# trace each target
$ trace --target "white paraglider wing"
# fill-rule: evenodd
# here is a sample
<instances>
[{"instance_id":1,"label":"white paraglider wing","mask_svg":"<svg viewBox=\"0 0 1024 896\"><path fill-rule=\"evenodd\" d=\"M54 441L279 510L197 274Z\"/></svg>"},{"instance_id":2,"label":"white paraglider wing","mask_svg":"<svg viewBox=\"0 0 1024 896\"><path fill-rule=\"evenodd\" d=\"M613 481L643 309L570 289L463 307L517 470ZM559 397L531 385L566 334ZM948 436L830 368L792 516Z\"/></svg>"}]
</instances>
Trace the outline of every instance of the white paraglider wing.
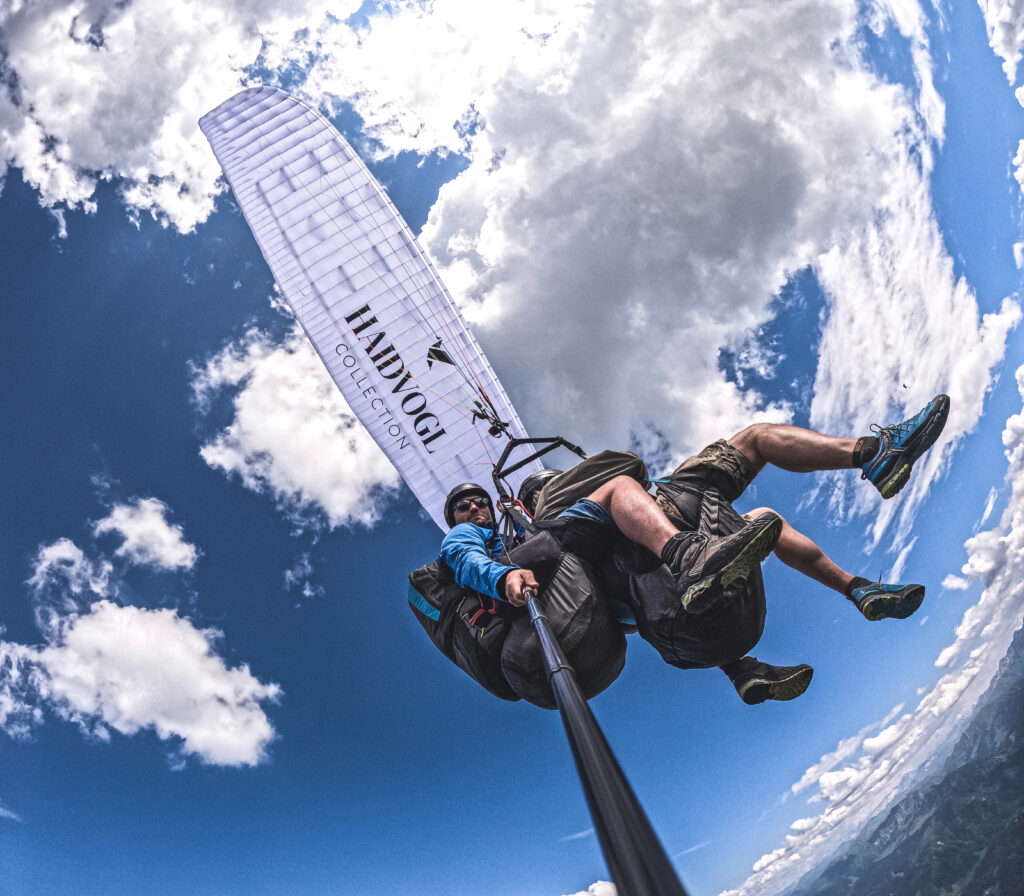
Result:
<instances>
[{"instance_id":1,"label":"white paraglider wing","mask_svg":"<svg viewBox=\"0 0 1024 896\"><path fill-rule=\"evenodd\" d=\"M444 529L443 504L449 488L466 480L488 485L493 467L510 437L525 437L525 430L449 293L392 203L346 141L322 115L281 90L265 87L244 90L204 116L200 123L280 289L351 408L379 444L431 517ZM535 461L508 479L513 488L542 465Z\"/></svg>"}]
</instances>

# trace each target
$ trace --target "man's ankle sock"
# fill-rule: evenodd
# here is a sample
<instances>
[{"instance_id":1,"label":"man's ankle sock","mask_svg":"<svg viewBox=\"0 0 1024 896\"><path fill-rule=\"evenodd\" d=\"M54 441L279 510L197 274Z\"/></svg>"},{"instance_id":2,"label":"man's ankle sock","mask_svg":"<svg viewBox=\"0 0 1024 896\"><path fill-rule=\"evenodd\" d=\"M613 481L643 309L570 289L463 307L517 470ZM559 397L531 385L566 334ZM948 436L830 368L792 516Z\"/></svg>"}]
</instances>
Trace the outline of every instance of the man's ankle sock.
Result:
<instances>
[{"instance_id":1,"label":"man's ankle sock","mask_svg":"<svg viewBox=\"0 0 1024 896\"><path fill-rule=\"evenodd\" d=\"M852 463L853 468L860 467L874 458L880 447L880 442L878 438L874 436L861 437L857 440L853 454Z\"/></svg>"},{"instance_id":2,"label":"man's ankle sock","mask_svg":"<svg viewBox=\"0 0 1024 896\"><path fill-rule=\"evenodd\" d=\"M846 589L845 594L848 598L852 596L852 591L856 588L871 584L871 580L860 576L855 576Z\"/></svg>"}]
</instances>

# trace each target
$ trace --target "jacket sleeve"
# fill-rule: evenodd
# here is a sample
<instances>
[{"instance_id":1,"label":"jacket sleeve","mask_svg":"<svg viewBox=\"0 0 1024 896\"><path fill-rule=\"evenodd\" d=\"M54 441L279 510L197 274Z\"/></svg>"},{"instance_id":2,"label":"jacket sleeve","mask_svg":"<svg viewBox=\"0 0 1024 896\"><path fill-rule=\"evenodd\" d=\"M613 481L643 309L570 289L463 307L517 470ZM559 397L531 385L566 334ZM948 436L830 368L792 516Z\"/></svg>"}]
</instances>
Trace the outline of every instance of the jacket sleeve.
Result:
<instances>
[{"instance_id":1,"label":"jacket sleeve","mask_svg":"<svg viewBox=\"0 0 1024 896\"><path fill-rule=\"evenodd\" d=\"M458 584L503 601L505 595L499 592L500 579L510 570L519 567L500 563L490 558L487 548L487 538L491 531L470 523L462 523L452 528L442 543L440 559L450 567Z\"/></svg>"}]
</instances>

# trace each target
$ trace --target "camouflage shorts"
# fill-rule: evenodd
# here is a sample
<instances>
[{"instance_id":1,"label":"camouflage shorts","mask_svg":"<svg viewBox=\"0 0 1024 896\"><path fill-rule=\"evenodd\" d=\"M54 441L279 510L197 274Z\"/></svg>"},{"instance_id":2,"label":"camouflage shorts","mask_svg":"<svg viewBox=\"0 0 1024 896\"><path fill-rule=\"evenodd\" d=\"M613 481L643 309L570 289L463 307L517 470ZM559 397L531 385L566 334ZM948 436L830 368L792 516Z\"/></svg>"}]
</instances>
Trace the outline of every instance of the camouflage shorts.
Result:
<instances>
[{"instance_id":1,"label":"camouflage shorts","mask_svg":"<svg viewBox=\"0 0 1024 896\"><path fill-rule=\"evenodd\" d=\"M676 502L672 500L679 486L685 485L698 490L715 489L724 500L730 503L740 497L756 476L756 470L749 459L725 440L718 440L682 463L668 478L669 482L659 486L657 496L658 504L668 515L677 515Z\"/></svg>"}]
</instances>

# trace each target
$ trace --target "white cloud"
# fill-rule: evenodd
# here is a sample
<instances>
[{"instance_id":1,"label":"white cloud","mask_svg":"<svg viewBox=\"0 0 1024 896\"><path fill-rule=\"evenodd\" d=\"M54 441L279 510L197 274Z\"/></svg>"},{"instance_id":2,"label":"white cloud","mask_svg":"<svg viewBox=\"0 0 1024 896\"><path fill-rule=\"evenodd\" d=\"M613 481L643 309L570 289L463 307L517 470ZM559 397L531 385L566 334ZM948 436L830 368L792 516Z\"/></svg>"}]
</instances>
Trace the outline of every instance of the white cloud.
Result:
<instances>
[{"instance_id":1,"label":"white cloud","mask_svg":"<svg viewBox=\"0 0 1024 896\"><path fill-rule=\"evenodd\" d=\"M835 750L823 756L816 765L806 771L800 780L791 787L790 793L797 794L815 784L822 776L853 756L859 751L864 741L872 732L884 727L896 717L902 710L902 704L894 708L882 722L872 724L867 726L855 735L841 741ZM785 794L784 801L791 794Z\"/></svg>"},{"instance_id":2,"label":"white cloud","mask_svg":"<svg viewBox=\"0 0 1024 896\"><path fill-rule=\"evenodd\" d=\"M1018 147L1012 163L1014 171L1014 175L1023 193L1024 191L1024 139L1018 143ZM1018 267L1020 267L1017 245L1015 243L1014 250L1015 261L1018 261Z\"/></svg>"},{"instance_id":3,"label":"white cloud","mask_svg":"<svg viewBox=\"0 0 1024 896\"><path fill-rule=\"evenodd\" d=\"M990 491L986 503L985 508L975 530L980 529L988 520L995 506L997 500L999 496L999 492L997 488L993 487Z\"/></svg>"},{"instance_id":4,"label":"white cloud","mask_svg":"<svg viewBox=\"0 0 1024 896\"><path fill-rule=\"evenodd\" d=\"M904 547L910 518L960 438L977 420L992 368L1002 357L1006 332L1020 317L1015 304L982 318L968 285L955 279L928 197L932 147L942 136L945 109L935 89L921 4L816 0L736 6L673 0L551 2L547 0L396 2L356 32L342 21L357 3L339 8L310 0L231 7L187 0L170 15L153 0L80 7L49 0L8 10L9 58L20 100L0 99L4 155L23 167L46 201L87 202L93 174L121 177L128 203L187 227L209 213L216 171L194 120L234 88L258 51L263 69L309 72L297 89L316 102L333 96L354 103L380 153L464 151L469 166L442 190L422 237L532 430L565 432L585 447L624 446L643 435L668 441L677 457L757 419L786 420L803 395L766 397L729 381L718 365L721 348L748 345L792 272L812 267L828 289L828 310L812 409L815 425L845 433L890 420L943 389L955 399L944 445L922 464L904 497L878 514L873 494L849 475L835 492L841 515L877 514L873 537L895 525L894 550ZM203 449L208 462L274 494L289 512L321 506L332 525L378 518L373 483L393 483L372 461L357 473L300 449L323 443L308 418L295 445L247 410L257 403L279 412L274 376L254 371L240 394L236 421ZM916 83L909 89L882 81L861 62L859 6L877 30L892 21L912 56ZM301 355L252 340L215 360L226 368L277 362L288 393ZM860 363L887 321L909 315L929 327L887 327L884 367ZM936 332L957 340L954 353L939 351ZM750 357L762 365L771 357L762 347ZM321 428L336 435L336 416ZM342 423L347 442L360 438ZM350 455L370 458L361 444Z\"/></svg>"},{"instance_id":5,"label":"white cloud","mask_svg":"<svg viewBox=\"0 0 1024 896\"><path fill-rule=\"evenodd\" d=\"M324 594L324 588L314 583L313 578L314 571L310 557L308 553L303 553L296 560L292 567L285 571L284 576L285 589L290 592L294 589L298 590L302 597L307 599L316 597Z\"/></svg>"},{"instance_id":6,"label":"white cloud","mask_svg":"<svg viewBox=\"0 0 1024 896\"><path fill-rule=\"evenodd\" d=\"M709 840L705 840L689 847L675 854L675 857L677 857L694 853L709 846L713 841Z\"/></svg>"},{"instance_id":7,"label":"white cloud","mask_svg":"<svg viewBox=\"0 0 1024 896\"><path fill-rule=\"evenodd\" d=\"M11 810L0 804L0 818L6 818L15 821L20 822L23 820L18 815Z\"/></svg>"},{"instance_id":8,"label":"white cloud","mask_svg":"<svg viewBox=\"0 0 1024 896\"><path fill-rule=\"evenodd\" d=\"M616 896L617 890L613 883L606 881L598 881L593 884L585 891L580 891L572 896Z\"/></svg>"},{"instance_id":9,"label":"white cloud","mask_svg":"<svg viewBox=\"0 0 1024 896\"><path fill-rule=\"evenodd\" d=\"M94 562L73 542L65 537L38 549L33 566L33 572L26 584L38 591L50 586L63 588L76 595L88 592L98 595L107 594L111 572L110 564L102 561Z\"/></svg>"},{"instance_id":10,"label":"white cloud","mask_svg":"<svg viewBox=\"0 0 1024 896\"><path fill-rule=\"evenodd\" d=\"M265 334L253 331L194 371L193 386L200 409L206 409L214 395L226 389L233 395L233 421L201 448L201 455L211 467L239 476L247 488L272 494L280 507L299 525L322 511L330 526L373 524L380 516L386 500L399 481L393 466L350 412L328 373L303 335L296 328L282 344L273 344Z\"/></svg>"},{"instance_id":11,"label":"white cloud","mask_svg":"<svg viewBox=\"0 0 1024 896\"><path fill-rule=\"evenodd\" d=\"M277 685L260 683L245 666L229 668L213 649L220 632L196 629L190 621L167 609L149 610L99 600L86 613L65 618L53 643L38 649L36 685L41 695L59 714L100 737L109 737L109 728L128 735L150 728L162 739L175 741L183 756L196 756L205 763L224 765L254 765L261 761L275 733L260 704L277 699L281 691Z\"/></svg>"},{"instance_id":12,"label":"white cloud","mask_svg":"<svg viewBox=\"0 0 1024 896\"><path fill-rule=\"evenodd\" d=\"M949 574L943 579L941 587L947 590L967 590L970 586L970 581L952 574Z\"/></svg>"},{"instance_id":13,"label":"white cloud","mask_svg":"<svg viewBox=\"0 0 1024 896\"><path fill-rule=\"evenodd\" d=\"M790 407L729 383L719 368L719 349L739 343L769 316L769 303L792 271L813 267L829 294L812 414L815 426L842 434L866 432L869 422L894 422L941 390L951 393L954 410L942 445L922 463L900 502L878 513L878 498L849 474L833 492L840 515L875 514L874 542L895 523L894 552L905 547L911 519L960 438L974 426L1007 335L1021 315L1015 302L982 317L969 285L955 279L928 193L934 143L942 141L945 108L935 89L923 11L917 2L880 3L869 9L873 28L894 23L914 59L915 89L885 83L865 68L860 57L855 3L822 0L724 9L715 4L649 1L624 12L610 0L585 4L499 3L486 23L461 0L439 0L373 21L355 44L342 25L320 31L320 42L340 41L345 51L314 63L307 90L351 98L386 151L464 148L470 166L442 189L422 237L533 430L571 431L583 445L624 445L653 424L680 455L759 418L788 419ZM416 55L407 51L413 33L431 35ZM444 90L425 84L423 70L440 73ZM472 117L476 130L453 130L450 123ZM907 318L929 321L928 327L905 327ZM552 315L579 325L553 328ZM868 350L884 364L861 362ZM887 351L875 351L883 332Z\"/></svg>"},{"instance_id":14,"label":"white cloud","mask_svg":"<svg viewBox=\"0 0 1024 896\"><path fill-rule=\"evenodd\" d=\"M172 609L152 609L118 604L119 568L107 558L93 558L66 537L38 548L29 585L43 644L29 645L0 640L0 731L12 737L27 737L50 711L98 737L108 739L112 730L129 736L145 729L172 743L178 765L192 755L204 763L220 765L255 765L262 760L275 733L262 705L280 697L279 686L260 682L245 665L230 668L216 650L219 631L199 628ZM125 563L143 563L171 570L189 570L195 561L196 550L182 539L181 529L165 522L166 506L153 498L115 506L109 516L94 526L96 536L114 531L124 539L116 554Z\"/></svg>"},{"instance_id":15,"label":"white cloud","mask_svg":"<svg viewBox=\"0 0 1024 896\"><path fill-rule=\"evenodd\" d=\"M1024 44L1024 0L978 0L984 16L990 44L993 50L1003 61L1003 69L1011 86L1016 83L1017 67L1020 61Z\"/></svg>"},{"instance_id":16,"label":"white cloud","mask_svg":"<svg viewBox=\"0 0 1024 896\"><path fill-rule=\"evenodd\" d=\"M155 0L75 2L71 0L17 1L0 5L0 56L8 73L9 89L0 88L0 178L9 165L17 166L45 204L91 207L97 181L118 178L125 203L136 212L149 212L186 231L211 213L219 169L198 127L198 117L243 85L245 67L255 63L265 41L287 40L295 30L320 22L328 9L342 18L359 7L359 1L328 3L323 0L281 0L240 4L218 0L179 0L171 5Z\"/></svg>"},{"instance_id":17,"label":"white cloud","mask_svg":"<svg viewBox=\"0 0 1024 896\"><path fill-rule=\"evenodd\" d=\"M729 896L770 896L791 884L855 835L865 823L892 804L910 781L931 768L968 721L978 701L990 683L1024 615L1024 412L1009 418L1003 433L1012 495L997 527L969 538L965 545L969 557L962 570L963 578L950 577L955 588L966 588L972 579L985 585L978 602L967 610L956 632L956 639L936 660L935 666L948 670L911 711L901 714L900 706L886 719L841 742L835 751L824 757L792 788L793 792L816 786L811 802L825 802L823 813L796 821L784 845L759 859L747 881ZM1024 402L1024 366L1015 375ZM877 735L867 736L876 727L881 729Z\"/></svg>"},{"instance_id":18,"label":"white cloud","mask_svg":"<svg viewBox=\"0 0 1024 896\"><path fill-rule=\"evenodd\" d=\"M121 536L123 543L116 551L116 555L125 558L138 565L148 565L167 570L181 569L188 570L194 566L199 552L194 546L184 540L182 527L168 524L166 519L167 505L155 498L136 498L133 503L115 505L108 516L97 522L92 529L97 536L113 532Z\"/></svg>"},{"instance_id":19,"label":"white cloud","mask_svg":"<svg viewBox=\"0 0 1024 896\"><path fill-rule=\"evenodd\" d=\"M45 633L52 633L62 617L77 610L98 597L109 597L115 590L113 565L104 558L92 559L70 539L61 538L52 543L40 546L34 559L32 574L26 583L32 590L34 613L37 625Z\"/></svg>"},{"instance_id":20,"label":"white cloud","mask_svg":"<svg viewBox=\"0 0 1024 896\"><path fill-rule=\"evenodd\" d=\"M31 652L21 645L0 641L0 730L15 738L26 737L33 727L42 721L42 710L35 704L31 681Z\"/></svg>"}]
</instances>

